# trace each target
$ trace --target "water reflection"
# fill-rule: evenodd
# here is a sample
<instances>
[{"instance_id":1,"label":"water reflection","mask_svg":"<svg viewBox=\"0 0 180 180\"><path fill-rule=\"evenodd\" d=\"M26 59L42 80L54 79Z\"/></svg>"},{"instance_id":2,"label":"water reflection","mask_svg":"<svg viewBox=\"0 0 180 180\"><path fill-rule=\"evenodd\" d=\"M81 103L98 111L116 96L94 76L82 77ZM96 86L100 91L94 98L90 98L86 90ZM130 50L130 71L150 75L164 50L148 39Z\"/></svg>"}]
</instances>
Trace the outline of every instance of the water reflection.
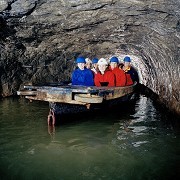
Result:
<instances>
[{"instance_id":1,"label":"water reflection","mask_svg":"<svg viewBox=\"0 0 180 180\"><path fill-rule=\"evenodd\" d=\"M51 141L54 141L55 137L55 125L49 125L48 123L48 134L50 135L51 139Z\"/></svg>"},{"instance_id":2,"label":"water reflection","mask_svg":"<svg viewBox=\"0 0 180 180\"><path fill-rule=\"evenodd\" d=\"M121 149L126 149L134 147L135 148L142 146L144 146L142 148L146 151L148 151L149 146L152 146L153 142L158 140L158 138L169 138L169 137L173 138L177 138L177 137L172 130L172 125L170 124L164 124L165 122L161 119L161 115L159 111L157 111L153 105L153 104L152 100L142 96L136 103L135 109L135 113L134 114L130 114L129 118L127 118L124 120L120 120L119 124L118 122L113 125L116 126L116 135L115 139L112 140L112 144L116 146Z\"/></svg>"}]
</instances>

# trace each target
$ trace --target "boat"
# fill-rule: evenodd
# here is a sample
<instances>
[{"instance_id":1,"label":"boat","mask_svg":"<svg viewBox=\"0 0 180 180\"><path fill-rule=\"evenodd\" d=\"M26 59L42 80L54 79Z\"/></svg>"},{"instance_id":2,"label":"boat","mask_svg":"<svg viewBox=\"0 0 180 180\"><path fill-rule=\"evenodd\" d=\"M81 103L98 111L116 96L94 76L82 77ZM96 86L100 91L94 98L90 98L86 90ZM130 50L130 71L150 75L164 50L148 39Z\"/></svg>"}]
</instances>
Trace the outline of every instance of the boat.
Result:
<instances>
[{"instance_id":1,"label":"boat","mask_svg":"<svg viewBox=\"0 0 180 180\"><path fill-rule=\"evenodd\" d=\"M59 115L66 114L86 112L104 108L104 107L108 107L116 105L124 101L129 101L134 93L137 84L136 81L133 85L121 87L113 87L102 86L100 87L92 86L86 87L88 86L67 85L57 84L58 85L53 84L53 86L49 85L41 85L37 86L29 85L25 85L23 90L19 91L17 91L17 95L22 96L24 96L31 101L33 100L38 101L45 101L49 102L49 106L50 110L52 110L55 115Z\"/></svg>"},{"instance_id":2,"label":"boat","mask_svg":"<svg viewBox=\"0 0 180 180\"><path fill-rule=\"evenodd\" d=\"M23 96L32 95L30 96L36 95L37 91L35 90L36 91L30 90L32 91L28 90L23 90L21 91L17 91L17 95Z\"/></svg>"}]
</instances>

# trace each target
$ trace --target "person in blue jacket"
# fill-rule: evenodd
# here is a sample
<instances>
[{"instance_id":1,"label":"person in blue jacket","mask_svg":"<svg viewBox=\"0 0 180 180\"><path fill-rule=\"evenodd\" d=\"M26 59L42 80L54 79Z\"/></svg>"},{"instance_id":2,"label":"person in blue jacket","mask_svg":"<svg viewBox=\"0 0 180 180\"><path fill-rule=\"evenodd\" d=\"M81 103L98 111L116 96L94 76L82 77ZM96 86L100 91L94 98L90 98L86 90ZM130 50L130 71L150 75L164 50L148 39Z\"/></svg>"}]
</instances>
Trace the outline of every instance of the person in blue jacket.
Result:
<instances>
[{"instance_id":1,"label":"person in blue jacket","mask_svg":"<svg viewBox=\"0 0 180 180\"><path fill-rule=\"evenodd\" d=\"M86 62L84 57L78 57L76 60L76 61L78 68L73 71L72 76L72 85L77 85L90 86L94 86L93 72L89 69L86 68L85 65Z\"/></svg>"}]
</instances>

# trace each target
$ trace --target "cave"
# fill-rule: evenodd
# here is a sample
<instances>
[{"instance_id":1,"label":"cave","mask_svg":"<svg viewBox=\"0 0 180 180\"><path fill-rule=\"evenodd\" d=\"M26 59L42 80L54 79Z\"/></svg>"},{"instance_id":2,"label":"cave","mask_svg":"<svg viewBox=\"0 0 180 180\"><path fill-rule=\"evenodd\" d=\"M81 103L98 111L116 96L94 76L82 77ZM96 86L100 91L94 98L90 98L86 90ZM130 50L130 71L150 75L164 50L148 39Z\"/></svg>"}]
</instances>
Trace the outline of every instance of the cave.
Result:
<instances>
[{"instance_id":1,"label":"cave","mask_svg":"<svg viewBox=\"0 0 180 180\"><path fill-rule=\"evenodd\" d=\"M21 88L24 84L69 81L71 78L71 73L75 65L74 61L79 54L91 58L95 57L108 59L112 56L117 56L121 62L126 55L130 56L132 60L132 65L137 69L141 85L147 88L157 96L159 101L165 105L170 110L178 114L180 114L180 45L180 2L175 0L153 0L149 1L141 0L132 0L128 1L120 0L80 0L76 1L72 0L50 1L38 0L2 0L0 8L0 78L0 90L3 97L15 95L17 90Z\"/></svg>"}]
</instances>

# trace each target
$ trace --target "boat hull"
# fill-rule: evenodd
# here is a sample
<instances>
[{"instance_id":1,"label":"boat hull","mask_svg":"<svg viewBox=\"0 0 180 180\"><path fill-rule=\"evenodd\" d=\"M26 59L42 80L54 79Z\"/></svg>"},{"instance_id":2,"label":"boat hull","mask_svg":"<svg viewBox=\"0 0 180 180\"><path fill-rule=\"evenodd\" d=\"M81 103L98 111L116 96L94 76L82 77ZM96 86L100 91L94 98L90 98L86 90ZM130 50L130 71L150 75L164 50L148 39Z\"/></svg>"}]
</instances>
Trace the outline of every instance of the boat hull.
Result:
<instances>
[{"instance_id":1,"label":"boat hull","mask_svg":"<svg viewBox=\"0 0 180 180\"><path fill-rule=\"evenodd\" d=\"M109 101L104 100L102 103L90 104L83 105L75 104L69 104L54 102L55 103L49 102L49 108L52 109L56 116L57 115L75 114L77 114L85 112L91 112L100 110L104 109L108 109L128 101L132 100L134 98L132 98L134 93L129 93L131 94L125 95L125 96L114 99L108 100Z\"/></svg>"},{"instance_id":2,"label":"boat hull","mask_svg":"<svg viewBox=\"0 0 180 180\"><path fill-rule=\"evenodd\" d=\"M57 115L72 114L76 114L84 112L87 112L91 110L89 109L84 105L73 104L57 103L49 102L49 108L52 109L56 116Z\"/></svg>"},{"instance_id":3,"label":"boat hull","mask_svg":"<svg viewBox=\"0 0 180 180\"><path fill-rule=\"evenodd\" d=\"M68 114L86 112L94 111L95 110L113 106L117 105L122 102L130 100L134 92L136 85L136 83L130 86L118 87L97 87L93 86L89 87L83 86L59 86L55 87L49 86L24 86L24 90L22 92L19 92L19 96L21 94L21 95L25 92L26 92L25 97L30 100L45 101L49 102L49 106L52 111L55 115L58 114ZM29 95L33 91L34 95Z\"/></svg>"}]
</instances>

